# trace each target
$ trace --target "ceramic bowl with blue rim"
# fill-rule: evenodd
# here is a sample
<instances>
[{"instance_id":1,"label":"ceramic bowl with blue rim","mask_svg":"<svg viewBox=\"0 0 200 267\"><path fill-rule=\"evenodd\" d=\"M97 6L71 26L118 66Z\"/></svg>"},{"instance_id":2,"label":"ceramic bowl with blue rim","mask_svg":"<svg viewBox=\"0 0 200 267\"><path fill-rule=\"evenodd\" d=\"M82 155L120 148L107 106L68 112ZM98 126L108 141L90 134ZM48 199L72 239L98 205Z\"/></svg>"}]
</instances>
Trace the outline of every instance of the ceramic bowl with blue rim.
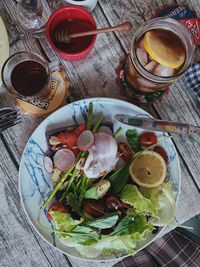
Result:
<instances>
[{"instance_id":1,"label":"ceramic bowl with blue rim","mask_svg":"<svg viewBox=\"0 0 200 267\"><path fill-rule=\"evenodd\" d=\"M26 145L21 159L19 171L19 189L23 207L27 216L37 233L47 242L61 252L73 257L85 260L106 261L118 259L122 258L128 255L128 253L112 253L109 255L100 255L95 258L86 258L79 253L76 248L67 246L60 242L53 230L54 224L45 216L46 210L44 210L41 215L42 227L37 223L41 205L51 192L53 187L50 179L50 175L45 170L43 164L44 157L48 149L46 137L46 132L55 129L85 123L87 116L87 109L90 102L93 102L94 113L104 112L104 123L113 123L113 129L115 130L123 124L113 119L115 114L124 114L145 117L151 117L151 115L135 105L119 100L107 98L93 98L79 101L67 105L54 112L43 121L32 134ZM155 132L159 141L165 139L162 144L168 155L169 161L167 169L169 179L170 179L173 185L175 199L177 203L181 183L180 166L177 153L172 141L168 138L166 133L159 132ZM165 226L161 226L156 234L148 233L146 239L137 242L136 251L141 250L149 244L164 230ZM136 129L139 134L144 130L125 125L124 124L121 134L122 139L128 129ZM47 228L53 231L46 231Z\"/></svg>"}]
</instances>

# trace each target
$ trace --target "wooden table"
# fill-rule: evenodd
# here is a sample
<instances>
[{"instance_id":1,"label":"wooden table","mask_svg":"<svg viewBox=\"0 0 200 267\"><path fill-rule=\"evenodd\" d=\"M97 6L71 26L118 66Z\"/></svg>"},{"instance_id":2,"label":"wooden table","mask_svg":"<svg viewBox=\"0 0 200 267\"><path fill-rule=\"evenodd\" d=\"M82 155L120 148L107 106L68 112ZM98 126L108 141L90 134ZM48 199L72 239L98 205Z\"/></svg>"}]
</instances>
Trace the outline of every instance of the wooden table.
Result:
<instances>
[{"instance_id":1,"label":"wooden table","mask_svg":"<svg viewBox=\"0 0 200 267\"><path fill-rule=\"evenodd\" d=\"M112 263L106 264L100 264L89 262L82 262L62 254L47 244L33 229L26 217L21 205L18 188L18 170L22 153L29 136L42 120L34 118L30 115L22 114L22 123L0 134L0 178L0 266L83 266L112 266ZM124 58L129 49L132 33L109 33L98 37L94 48L88 57L83 61L71 63L60 59L71 83L71 92L70 101L91 97L100 96L125 99L120 93L119 88L116 84L116 70L120 60ZM181 224L200 212L200 136L196 134L190 136L173 135L173 141L179 156L182 175L182 185L175 221ZM133 23L133 32L161 6L174 3L187 3L200 14L200 4L198 0L186 1L154 0L123 0L99 0L93 14L98 27L106 27L129 20ZM182 78L172 86L169 94L162 102L146 108L155 117L159 118L192 123L200 126L200 105L196 98L186 87ZM7 28L10 45L10 54L23 50L34 51L50 61L59 58L50 48L45 39L38 40L23 32L18 25L16 15L16 1L12 0L6 1L0 0L0 13L3 18ZM14 102L1 86L0 101L1 106L14 106ZM53 10L60 5L59 1L51 0L49 4ZM196 61L200 58L197 51Z\"/></svg>"}]
</instances>

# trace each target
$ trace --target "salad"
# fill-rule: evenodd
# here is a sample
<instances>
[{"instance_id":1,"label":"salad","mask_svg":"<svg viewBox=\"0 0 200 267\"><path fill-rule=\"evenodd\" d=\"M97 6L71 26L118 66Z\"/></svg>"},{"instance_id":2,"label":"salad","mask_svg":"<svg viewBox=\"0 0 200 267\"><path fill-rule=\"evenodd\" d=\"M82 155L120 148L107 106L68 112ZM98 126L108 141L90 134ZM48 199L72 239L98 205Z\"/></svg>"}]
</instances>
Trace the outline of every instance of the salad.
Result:
<instances>
[{"instance_id":1,"label":"salad","mask_svg":"<svg viewBox=\"0 0 200 267\"><path fill-rule=\"evenodd\" d=\"M108 255L114 252L134 254L136 250L137 241L145 240L147 233L156 233L159 227L169 223L173 219L175 210L175 203L172 183L167 175L168 155L162 146L162 140L158 142L157 137L153 132L145 132L138 134L136 130L130 129L126 131L125 141L120 141L121 127L114 132L111 125L102 125L103 114L93 114L93 103L88 106L87 123L66 128L57 129L47 133L48 151L44 158L44 168L51 176L53 190L39 210L45 210L47 219L52 221L54 225L54 231L60 242L67 246L76 248L83 256L92 258L102 254Z\"/></svg>"}]
</instances>

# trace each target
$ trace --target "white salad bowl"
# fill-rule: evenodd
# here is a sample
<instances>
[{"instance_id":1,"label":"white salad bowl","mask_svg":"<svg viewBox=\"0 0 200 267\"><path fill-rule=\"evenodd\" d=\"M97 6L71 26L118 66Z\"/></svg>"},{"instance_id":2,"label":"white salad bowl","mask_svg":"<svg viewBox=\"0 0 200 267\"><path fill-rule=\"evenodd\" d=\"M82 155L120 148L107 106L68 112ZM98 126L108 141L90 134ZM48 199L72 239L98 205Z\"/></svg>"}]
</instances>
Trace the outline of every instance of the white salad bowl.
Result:
<instances>
[{"instance_id":1,"label":"white salad bowl","mask_svg":"<svg viewBox=\"0 0 200 267\"><path fill-rule=\"evenodd\" d=\"M37 222L41 205L53 189L50 179L50 175L44 170L43 163L44 156L48 148L45 133L49 130L84 123L87 115L87 109L90 102L93 102L94 113L104 112L104 122L112 122L115 130L122 124L114 120L114 115L118 113L123 114L127 114L136 116L151 117L147 112L132 104L120 100L108 98L90 98L92 99L81 100L67 105L54 112L43 121L32 134L26 145L21 159L19 171L19 190L23 207L27 216L37 233L47 242L61 252L73 257L85 260L106 261L118 259L129 255L125 253L112 253L109 255L101 255L92 259L84 257L74 248L63 245L54 234L52 222L47 219L45 215L45 211L42 212L41 219L42 223L45 227L39 226ZM175 200L177 202L181 182L180 167L178 156L175 148L171 139L164 138L166 139L162 144L168 155L169 160L167 172L173 185ZM152 242L156 237L166 226L162 226L156 234L148 233L146 240L138 241L136 247L136 251L139 251ZM165 133L159 132L155 132L159 141L168 135ZM121 137L122 139L127 129L134 129L130 126L123 126ZM143 130L135 127L139 134ZM52 232L47 231L44 227L52 229Z\"/></svg>"}]
</instances>

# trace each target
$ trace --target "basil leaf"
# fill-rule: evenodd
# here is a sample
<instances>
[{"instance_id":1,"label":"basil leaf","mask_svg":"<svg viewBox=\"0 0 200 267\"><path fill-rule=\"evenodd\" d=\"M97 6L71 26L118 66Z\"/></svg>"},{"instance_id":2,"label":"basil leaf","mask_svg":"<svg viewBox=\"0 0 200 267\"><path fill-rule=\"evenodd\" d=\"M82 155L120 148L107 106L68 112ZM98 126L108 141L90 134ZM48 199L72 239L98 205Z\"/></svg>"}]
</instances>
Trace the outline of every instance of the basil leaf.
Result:
<instances>
[{"instance_id":1,"label":"basil leaf","mask_svg":"<svg viewBox=\"0 0 200 267\"><path fill-rule=\"evenodd\" d=\"M129 235L129 231L128 227L131 223L133 219L131 218L134 218L130 216L126 216L126 217L122 219L111 234L112 235Z\"/></svg>"},{"instance_id":2,"label":"basil leaf","mask_svg":"<svg viewBox=\"0 0 200 267\"><path fill-rule=\"evenodd\" d=\"M139 136L136 130L132 130L130 129L128 130L127 130L126 134L127 140L131 147L133 148L134 152L137 152L142 150L141 147L141 146L139 142Z\"/></svg>"},{"instance_id":3,"label":"basil leaf","mask_svg":"<svg viewBox=\"0 0 200 267\"><path fill-rule=\"evenodd\" d=\"M85 192L84 197L86 199L98 199L98 197L97 186L95 186L89 189Z\"/></svg>"},{"instance_id":4,"label":"basil leaf","mask_svg":"<svg viewBox=\"0 0 200 267\"><path fill-rule=\"evenodd\" d=\"M93 229L89 227L81 226L76 226L71 232L67 232L64 234L61 235L63 236L67 236L73 239L73 241L77 243L85 246L93 244L99 241L101 237L101 236L98 232Z\"/></svg>"},{"instance_id":5,"label":"basil leaf","mask_svg":"<svg viewBox=\"0 0 200 267\"><path fill-rule=\"evenodd\" d=\"M134 217L134 218L130 216L127 216L121 220L117 226L111 234L113 236L117 235L118 236L124 236L126 235L131 236L132 240L138 239L136 238L139 236L144 237L145 233L153 230L153 226L147 222L146 217L142 215L138 215Z\"/></svg>"},{"instance_id":6,"label":"basil leaf","mask_svg":"<svg viewBox=\"0 0 200 267\"><path fill-rule=\"evenodd\" d=\"M112 191L114 193L119 193L125 185L127 182L129 175L129 169L131 162L129 162L124 166L122 167L108 178L111 183L111 187L110 191Z\"/></svg>"},{"instance_id":7,"label":"basil leaf","mask_svg":"<svg viewBox=\"0 0 200 267\"><path fill-rule=\"evenodd\" d=\"M99 229L105 229L110 228L114 226L118 220L119 217L118 214L114 213L110 214L108 214L99 218L95 219L89 220L83 224L86 226L88 226L93 227Z\"/></svg>"}]
</instances>

